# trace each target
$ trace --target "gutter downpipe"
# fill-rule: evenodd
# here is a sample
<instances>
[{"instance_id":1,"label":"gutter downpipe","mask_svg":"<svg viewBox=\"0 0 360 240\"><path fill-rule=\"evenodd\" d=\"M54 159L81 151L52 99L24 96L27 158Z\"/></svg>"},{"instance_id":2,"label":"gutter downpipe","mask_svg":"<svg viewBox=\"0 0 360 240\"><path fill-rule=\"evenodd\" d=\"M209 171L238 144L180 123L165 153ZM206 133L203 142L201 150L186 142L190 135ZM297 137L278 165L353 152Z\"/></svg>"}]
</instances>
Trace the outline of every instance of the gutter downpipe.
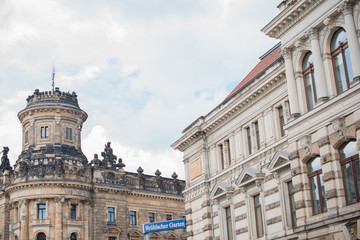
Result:
<instances>
[{"instance_id":1,"label":"gutter downpipe","mask_svg":"<svg viewBox=\"0 0 360 240\"><path fill-rule=\"evenodd\" d=\"M209 180L210 174L209 162L208 151L208 146L206 134L205 132L202 132L203 138L203 140L205 144L205 157L207 165L207 180ZM208 190L209 202L210 210L211 226L211 230L212 234L211 239L214 240L214 231L213 222L212 205L212 201L210 197L211 191L210 181L208 181Z\"/></svg>"}]
</instances>

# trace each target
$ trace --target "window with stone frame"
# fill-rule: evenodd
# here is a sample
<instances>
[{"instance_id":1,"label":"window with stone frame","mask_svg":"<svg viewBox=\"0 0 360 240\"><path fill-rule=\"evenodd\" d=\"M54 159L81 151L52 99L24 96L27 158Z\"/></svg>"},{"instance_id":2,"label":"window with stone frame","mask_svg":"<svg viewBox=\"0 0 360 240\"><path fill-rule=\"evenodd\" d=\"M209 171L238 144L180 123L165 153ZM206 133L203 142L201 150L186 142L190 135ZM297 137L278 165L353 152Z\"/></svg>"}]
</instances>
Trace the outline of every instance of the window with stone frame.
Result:
<instances>
[{"instance_id":1,"label":"window with stone frame","mask_svg":"<svg viewBox=\"0 0 360 240\"><path fill-rule=\"evenodd\" d=\"M136 211L130 211L130 225L137 225L137 216Z\"/></svg>"},{"instance_id":2,"label":"window with stone frame","mask_svg":"<svg viewBox=\"0 0 360 240\"><path fill-rule=\"evenodd\" d=\"M72 141L72 128L68 127L66 127L65 130L65 136L66 140Z\"/></svg>"},{"instance_id":3,"label":"window with stone frame","mask_svg":"<svg viewBox=\"0 0 360 240\"><path fill-rule=\"evenodd\" d=\"M225 139L225 144L227 151L227 160L229 167L231 164L231 152L230 145L230 141L228 138L226 141Z\"/></svg>"},{"instance_id":4,"label":"window with stone frame","mask_svg":"<svg viewBox=\"0 0 360 240\"><path fill-rule=\"evenodd\" d=\"M312 206L313 212L314 215L328 211L327 210L327 209L325 197L325 191L324 186L322 169L321 164L320 157L318 156L308 162L307 167L308 165L308 176L310 185L311 197Z\"/></svg>"},{"instance_id":5,"label":"window with stone frame","mask_svg":"<svg viewBox=\"0 0 360 240\"><path fill-rule=\"evenodd\" d=\"M313 57L311 52L308 52L305 56L303 61L302 70L304 81L306 99L308 111L313 110L317 101L317 94L316 83L315 78L313 61Z\"/></svg>"},{"instance_id":6,"label":"window with stone frame","mask_svg":"<svg viewBox=\"0 0 360 240\"><path fill-rule=\"evenodd\" d=\"M75 233L72 233L70 236L70 240L77 240L77 237Z\"/></svg>"},{"instance_id":7,"label":"window with stone frame","mask_svg":"<svg viewBox=\"0 0 360 240\"><path fill-rule=\"evenodd\" d=\"M343 182L345 189L345 195L347 205L355 203L360 202L360 167L359 154L357 150L355 141L350 141L342 146L340 149L340 161L343 177Z\"/></svg>"},{"instance_id":8,"label":"window with stone frame","mask_svg":"<svg viewBox=\"0 0 360 240\"><path fill-rule=\"evenodd\" d=\"M230 206L229 206L224 209L225 213L226 230L227 238L228 240L232 240L233 238L232 221L231 210Z\"/></svg>"},{"instance_id":9,"label":"window with stone frame","mask_svg":"<svg viewBox=\"0 0 360 240\"><path fill-rule=\"evenodd\" d=\"M225 169L225 165L224 152L224 148L223 144L219 144L218 146L219 146L220 162L220 165L221 169Z\"/></svg>"},{"instance_id":10,"label":"window with stone frame","mask_svg":"<svg viewBox=\"0 0 360 240\"><path fill-rule=\"evenodd\" d=\"M48 138L49 134L49 127L47 126L42 126L40 130L41 130L41 138Z\"/></svg>"},{"instance_id":11,"label":"window with stone frame","mask_svg":"<svg viewBox=\"0 0 360 240\"><path fill-rule=\"evenodd\" d=\"M155 222L155 213L151 212L148 213L149 219L149 221L150 223Z\"/></svg>"},{"instance_id":12,"label":"window with stone frame","mask_svg":"<svg viewBox=\"0 0 360 240\"><path fill-rule=\"evenodd\" d=\"M70 219L75 220L76 220L77 212L76 214L77 209L77 205L75 204L71 204L70 207Z\"/></svg>"},{"instance_id":13,"label":"window with stone frame","mask_svg":"<svg viewBox=\"0 0 360 240\"><path fill-rule=\"evenodd\" d=\"M282 106L281 106L277 108L279 121L280 131L280 133L281 137L285 136L285 130L284 128L285 124L285 120L283 108Z\"/></svg>"},{"instance_id":14,"label":"window with stone frame","mask_svg":"<svg viewBox=\"0 0 360 240\"><path fill-rule=\"evenodd\" d=\"M259 124L257 120L254 124L255 129L256 143L256 147L258 151L260 148L260 139Z\"/></svg>"},{"instance_id":15,"label":"window with stone frame","mask_svg":"<svg viewBox=\"0 0 360 240\"><path fill-rule=\"evenodd\" d=\"M264 230L262 216L262 208L260 194L253 196L254 205L255 215L255 220L256 230L257 238L263 237L264 233Z\"/></svg>"},{"instance_id":16,"label":"window with stone frame","mask_svg":"<svg viewBox=\"0 0 360 240\"><path fill-rule=\"evenodd\" d=\"M337 92L339 94L345 91L350 88L350 84L353 80L353 73L351 63L349 50L348 45L347 35L344 29L340 28L333 36L331 43L331 53L333 65L333 69L335 77Z\"/></svg>"},{"instance_id":17,"label":"window with stone frame","mask_svg":"<svg viewBox=\"0 0 360 240\"><path fill-rule=\"evenodd\" d=\"M173 218L172 214L166 214L166 220L168 221L173 220Z\"/></svg>"},{"instance_id":18,"label":"window with stone frame","mask_svg":"<svg viewBox=\"0 0 360 240\"><path fill-rule=\"evenodd\" d=\"M37 236L37 238L35 239L40 240L46 240L46 235L45 234L41 232L42 233L38 233Z\"/></svg>"},{"instance_id":19,"label":"window with stone frame","mask_svg":"<svg viewBox=\"0 0 360 240\"><path fill-rule=\"evenodd\" d=\"M252 149L251 134L250 127L246 127L248 128L245 128L247 140L248 151L249 155L252 154Z\"/></svg>"},{"instance_id":20,"label":"window with stone frame","mask_svg":"<svg viewBox=\"0 0 360 240\"><path fill-rule=\"evenodd\" d=\"M296 221L297 223L296 212L296 207L294 195L295 195L295 190L292 181L288 181L290 182L286 182L288 193L289 204L290 210L291 225L292 227L296 227L297 226Z\"/></svg>"},{"instance_id":21,"label":"window with stone frame","mask_svg":"<svg viewBox=\"0 0 360 240\"><path fill-rule=\"evenodd\" d=\"M108 222L112 223L115 222L115 208L113 207L108 207Z\"/></svg>"},{"instance_id":22,"label":"window with stone frame","mask_svg":"<svg viewBox=\"0 0 360 240\"><path fill-rule=\"evenodd\" d=\"M40 204L38 204L37 207L37 219L46 219L46 204L42 203Z\"/></svg>"}]
</instances>

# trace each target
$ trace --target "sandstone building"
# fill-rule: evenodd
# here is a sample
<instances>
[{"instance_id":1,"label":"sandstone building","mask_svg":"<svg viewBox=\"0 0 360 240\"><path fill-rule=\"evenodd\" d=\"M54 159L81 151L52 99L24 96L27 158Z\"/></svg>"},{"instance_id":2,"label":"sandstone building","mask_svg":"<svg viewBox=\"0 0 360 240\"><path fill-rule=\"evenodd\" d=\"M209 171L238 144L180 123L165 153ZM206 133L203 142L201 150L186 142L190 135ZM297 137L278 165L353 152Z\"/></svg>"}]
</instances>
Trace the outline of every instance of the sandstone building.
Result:
<instances>
[{"instance_id":1,"label":"sandstone building","mask_svg":"<svg viewBox=\"0 0 360 240\"><path fill-rule=\"evenodd\" d=\"M225 100L209 113L200 117L183 131L183 136L171 145L184 153L186 184L184 192L189 239L332 239L360 239L360 164L359 160L360 134L360 0L284 0L279 4L280 13L261 30L269 36L282 42L260 57L260 61L229 95Z\"/></svg>"},{"instance_id":2,"label":"sandstone building","mask_svg":"<svg viewBox=\"0 0 360 240\"><path fill-rule=\"evenodd\" d=\"M28 97L26 107L18 115L23 128L22 151L14 166L10 166L9 160L7 156L9 150L6 146L3 151L0 168L0 240L39 240L50 239L93 240L144 239L142 231L142 224L148 222L184 218L184 203L182 193L184 182L178 179L175 172L171 178L162 177L159 170L152 176L143 174L143 170L140 166L136 173L128 172L123 169L125 165L120 158L114 155L111 144L107 142L100 158L96 153L94 159L89 162L81 150L81 132L82 126L88 116L78 105L76 93L65 93L56 88L55 91L43 92L36 90L33 95ZM151 239L184 239L184 230L152 233Z\"/></svg>"}]
</instances>

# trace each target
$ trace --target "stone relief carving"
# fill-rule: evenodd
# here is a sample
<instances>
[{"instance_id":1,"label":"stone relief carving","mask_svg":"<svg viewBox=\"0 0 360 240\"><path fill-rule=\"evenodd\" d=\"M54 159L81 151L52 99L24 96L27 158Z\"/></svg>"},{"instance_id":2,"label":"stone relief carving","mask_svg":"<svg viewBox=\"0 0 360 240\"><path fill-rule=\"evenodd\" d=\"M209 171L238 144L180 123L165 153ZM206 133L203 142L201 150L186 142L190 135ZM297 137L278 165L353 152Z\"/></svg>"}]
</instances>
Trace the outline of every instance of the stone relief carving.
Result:
<instances>
[{"instance_id":1,"label":"stone relief carving","mask_svg":"<svg viewBox=\"0 0 360 240\"><path fill-rule=\"evenodd\" d=\"M307 135L301 138L300 139L300 145L304 150L304 155L308 157L311 156L311 135Z\"/></svg>"},{"instance_id":2,"label":"stone relief carving","mask_svg":"<svg viewBox=\"0 0 360 240\"><path fill-rule=\"evenodd\" d=\"M346 130L345 118L343 116L332 121L332 126L334 130L337 134L337 140L346 140L346 134L345 136Z\"/></svg>"}]
</instances>

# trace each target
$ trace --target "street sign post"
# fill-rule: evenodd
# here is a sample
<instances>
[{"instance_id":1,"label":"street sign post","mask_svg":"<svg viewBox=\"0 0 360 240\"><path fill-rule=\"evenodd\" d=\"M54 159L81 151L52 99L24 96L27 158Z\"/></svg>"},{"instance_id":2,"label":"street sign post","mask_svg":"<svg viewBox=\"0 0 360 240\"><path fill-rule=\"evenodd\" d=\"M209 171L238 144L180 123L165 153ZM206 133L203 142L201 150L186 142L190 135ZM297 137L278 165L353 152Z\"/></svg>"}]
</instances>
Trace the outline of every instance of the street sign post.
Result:
<instances>
[{"instance_id":1,"label":"street sign post","mask_svg":"<svg viewBox=\"0 0 360 240\"><path fill-rule=\"evenodd\" d=\"M171 230L178 229L186 228L186 223L185 219L176 219L178 220L174 220L159 222L147 223L143 224L143 233L147 233L154 232Z\"/></svg>"}]
</instances>

